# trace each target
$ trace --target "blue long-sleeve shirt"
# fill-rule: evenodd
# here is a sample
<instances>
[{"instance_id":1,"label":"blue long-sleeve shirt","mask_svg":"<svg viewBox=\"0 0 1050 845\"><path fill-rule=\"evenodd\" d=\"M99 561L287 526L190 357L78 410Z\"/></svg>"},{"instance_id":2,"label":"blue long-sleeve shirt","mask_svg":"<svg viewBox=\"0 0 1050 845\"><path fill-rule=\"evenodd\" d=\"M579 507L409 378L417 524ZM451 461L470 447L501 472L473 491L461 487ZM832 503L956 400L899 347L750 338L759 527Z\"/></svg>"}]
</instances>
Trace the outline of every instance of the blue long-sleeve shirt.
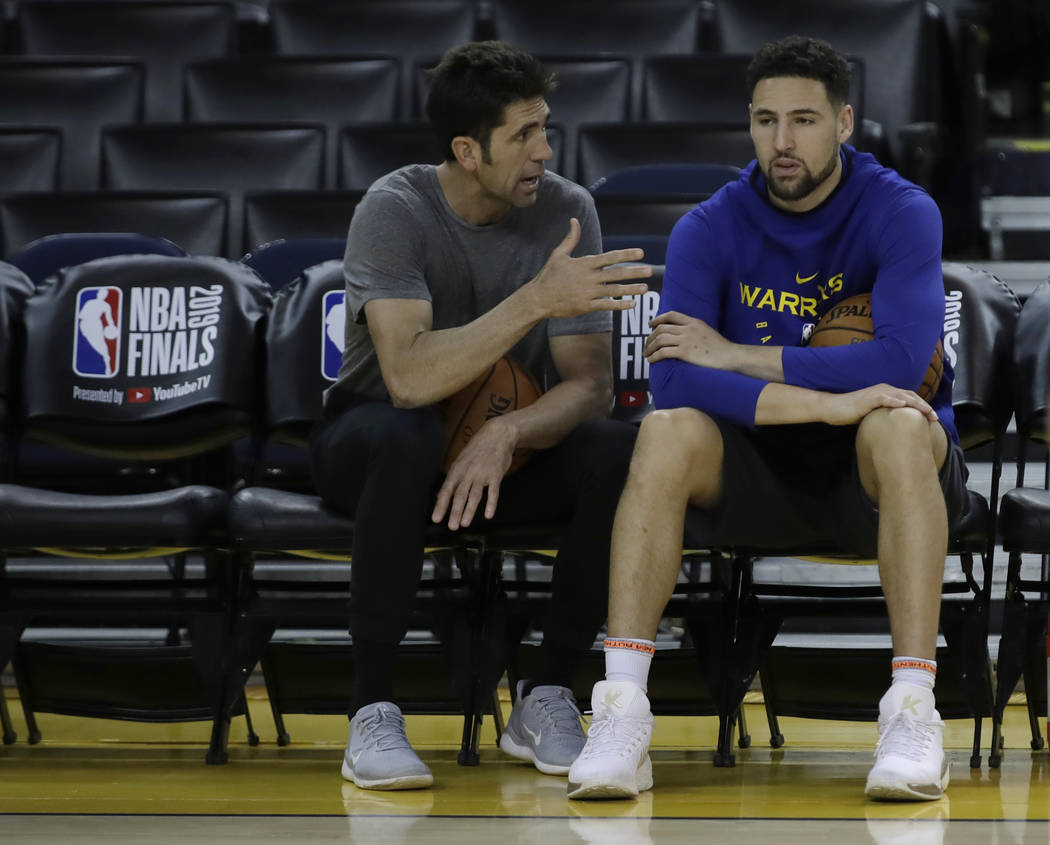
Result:
<instances>
[{"instance_id":1,"label":"blue long-sleeve shirt","mask_svg":"<svg viewBox=\"0 0 1050 845\"><path fill-rule=\"evenodd\" d=\"M765 180L753 161L738 178L677 221L668 246L660 312L676 311L704 320L732 342L781 347L785 383L828 392L849 392L883 382L914 390L920 386L943 328L944 292L941 264L942 226L939 210L929 195L868 155L843 146L843 178L829 199L809 212L789 213L768 201ZM691 407L752 427L759 394L768 381L670 359L652 364L650 382L656 408ZM873 342L814 349L803 345L804 336L826 311L846 298L870 291L875 332ZM951 405L952 369L946 359L941 384L931 403L953 438L958 441Z\"/></svg>"}]
</instances>

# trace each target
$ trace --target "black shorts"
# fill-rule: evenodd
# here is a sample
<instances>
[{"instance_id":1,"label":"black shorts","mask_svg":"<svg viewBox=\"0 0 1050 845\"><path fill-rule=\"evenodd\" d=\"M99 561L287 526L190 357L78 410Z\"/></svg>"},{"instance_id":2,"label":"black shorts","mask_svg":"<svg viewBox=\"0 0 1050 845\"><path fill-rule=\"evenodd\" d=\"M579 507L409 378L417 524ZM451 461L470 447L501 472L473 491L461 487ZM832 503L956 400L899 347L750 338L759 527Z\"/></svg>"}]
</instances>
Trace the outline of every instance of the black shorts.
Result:
<instances>
[{"instance_id":1,"label":"black shorts","mask_svg":"<svg viewBox=\"0 0 1050 845\"><path fill-rule=\"evenodd\" d=\"M724 442L722 503L700 516L703 535L709 532L712 544L816 552L829 551L875 558L877 549L878 509L867 496L860 481L855 446L857 427L818 424L771 426L745 429L731 423L716 420ZM967 471L962 450L947 432L949 449L939 475L950 527L958 523L968 510Z\"/></svg>"}]
</instances>

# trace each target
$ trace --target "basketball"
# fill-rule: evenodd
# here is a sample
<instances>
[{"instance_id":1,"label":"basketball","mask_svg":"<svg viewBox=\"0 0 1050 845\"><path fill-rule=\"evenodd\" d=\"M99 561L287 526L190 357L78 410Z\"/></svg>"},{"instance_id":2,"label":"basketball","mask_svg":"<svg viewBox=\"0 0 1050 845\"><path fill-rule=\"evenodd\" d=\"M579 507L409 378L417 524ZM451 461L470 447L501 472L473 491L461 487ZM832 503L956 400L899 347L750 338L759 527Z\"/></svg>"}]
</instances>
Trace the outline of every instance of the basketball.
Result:
<instances>
[{"instance_id":1,"label":"basketball","mask_svg":"<svg viewBox=\"0 0 1050 845\"><path fill-rule=\"evenodd\" d=\"M462 390L441 403L439 408L445 424L443 468L446 473L464 447L485 422L504 413L528 406L541 395L542 390L530 372L509 356L503 356L484 373ZM516 449L508 474L520 469L528 459L529 449Z\"/></svg>"},{"instance_id":2,"label":"basketball","mask_svg":"<svg viewBox=\"0 0 1050 845\"><path fill-rule=\"evenodd\" d=\"M103 330L103 334L104 338L109 339L113 339L117 337L119 333L119 331L116 326L110 325L106 325Z\"/></svg>"},{"instance_id":3,"label":"basketball","mask_svg":"<svg viewBox=\"0 0 1050 845\"><path fill-rule=\"evenodd\" d=\"M826 347L871 341L874 336L870 293L855 295L841 302L825 313L814 327L807 345L815 347ZM936 393L942 377L944 356L942 341L938 339L933 356L917 393L923 400L930 401Z\"/></svg>"}]
</instances>

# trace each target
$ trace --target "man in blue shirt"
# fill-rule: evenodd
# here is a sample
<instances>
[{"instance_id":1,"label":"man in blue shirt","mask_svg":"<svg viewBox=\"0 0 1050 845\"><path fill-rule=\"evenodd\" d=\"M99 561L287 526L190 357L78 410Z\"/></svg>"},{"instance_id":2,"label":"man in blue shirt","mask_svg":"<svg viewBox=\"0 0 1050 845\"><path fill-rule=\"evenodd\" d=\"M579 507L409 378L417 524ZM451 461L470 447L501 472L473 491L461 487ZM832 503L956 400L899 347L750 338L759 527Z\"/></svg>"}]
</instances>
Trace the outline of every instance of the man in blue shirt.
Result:
<instances>
[{"instance_id":1,"label":"man in blue shirt","mask_svg":"<svg viewBox=\"0 0 1050 845\"><path fill-rule=\"evenodd\" d=\"M661 309L646 347L656 408L642 424L613 532L606 680L595 685L589 741L568 774L570 798L630 796L653 785L648 750L653 722L645 692L657 623L678 575L686 507L707 510L719 542L814 542L877 557L893 638L892 684L880 702L879 745L865 791L873 798L929 800L939 797L949 782L933 691L940 596L949 525L966 512L966 472L951 410L951 370L947 366L937 393L927 402L916 394L942 331L944 311L940 213L928 194L845 144L853 130L848 64L825 42L795 36L761 47L749 67L750 127L757 158L731 183L676 223L668 248ZM875 336L871 342L828 348L803 346L818 318L845 298L870 291Z\"/></svg>"}]
</instances>

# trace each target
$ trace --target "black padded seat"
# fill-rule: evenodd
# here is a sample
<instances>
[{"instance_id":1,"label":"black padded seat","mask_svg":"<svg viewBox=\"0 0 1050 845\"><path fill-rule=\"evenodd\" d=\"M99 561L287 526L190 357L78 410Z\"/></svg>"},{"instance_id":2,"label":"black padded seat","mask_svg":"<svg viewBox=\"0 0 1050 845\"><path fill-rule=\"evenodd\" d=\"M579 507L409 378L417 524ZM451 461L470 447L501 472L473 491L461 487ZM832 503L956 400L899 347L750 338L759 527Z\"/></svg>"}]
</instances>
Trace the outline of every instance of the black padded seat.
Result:
<instances>
[{"instance_id":1,"label":"black padded seat","mask_svg":"<svg viewBox=\"0 0 1050 845\"><path fill-rule=\"evenodd\" d=\"M1016 488L1007 492L1002 499L999 528L1004 550L1038 553L1043 553L1050 548L1050 491L1036 488Z\"/></svg>"},{"instance_id":2,"label":"black padded seat","mask_svg":"<svg viewBox=\"0 0 1050 845\"><path fill-rule=\"evenodd\" d=\"M62 134L60 130L52 127L37 127L20 126L0 128L0 193L7 194L23 191L53 191L59 186L62 144Z\"/></svg>"},{"instance_id":3,"label":"black padded seat","mask_svg":"<svg viewBox=\"0 0 1050 845\"><path fill-rule=\"evenodd\" d=\"M231 55L235 52L236 21L232 3L221 2L133 2L51 2L20 2L17 12L24 53L35 56L122 56L141 60L146 67L145 116L149 121L176 121L182 118L181 86L183 65L191 62Z\"/></svg>"},{"instance_id":4,"label":"black padded seat","mask_svg":"<svg viewBox=\"0 0 1050 845\"><path fill-rule=\"evenodd\" d=\"M191 485L157 492L116 495L67 493L3 483L0 487L0 532L6 549L18 548L67 547L108 549L119 548L196 548L221 542L229 497L224 491L205 485Z\"/></svg>"},{"instance_id":5,"label":"black padded seat","mask_svg":"<svg viewBox=\"0 0 1050 845\"><path fill-rule=\"evenodd\" d=\"M132 124L142 121L145 71L141 63L119 59L6 59L0 60L0 122L11 124L46 125L61 130L63 139L59 186L65 190L85 190L99 188L100 137L103 126L114 124Z\"/></svg>"},{"instance_id":6,"label":"black padded seat","mask_svg":"<svg viewBox=\"0 0 1050 845\"><path fill-rule=\"evenodd\" d=\"M49 235L79 232L134 233L167 239L183 247L189 254L218 256L226 254L226 235L228 216L228 201L225 194L207 191L196 192L176 191L120 191L48 192L17 193L0 201L0 233L3 237L3 255L10 255L27 244Z\"/></svg>"}]
</instances>

